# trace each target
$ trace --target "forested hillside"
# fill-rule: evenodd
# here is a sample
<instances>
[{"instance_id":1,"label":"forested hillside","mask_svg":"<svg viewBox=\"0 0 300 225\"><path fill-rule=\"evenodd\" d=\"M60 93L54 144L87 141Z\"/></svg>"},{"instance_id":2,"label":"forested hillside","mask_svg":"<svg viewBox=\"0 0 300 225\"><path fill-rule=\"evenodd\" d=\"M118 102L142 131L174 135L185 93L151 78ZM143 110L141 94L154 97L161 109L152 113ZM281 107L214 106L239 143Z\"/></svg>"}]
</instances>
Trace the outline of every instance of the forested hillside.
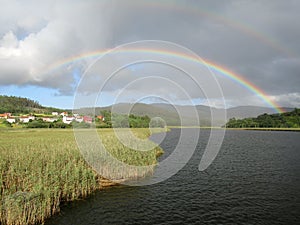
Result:
<instances>
[{"instance_id":1,"label":"forested hillside","mask_svg":"<svg viewBox=\"0 0 300 225\"><path fill-rule=\"evenodd\" d=\"M3 113L10 112L8 113L19 114L26 114L34 112L38 112L43 113L49 112L57 110L58 109L52 108L44 107L41 105L36 101L27 98L11 96L0 95L0 114Z\"/></svg>"},{"instance_id":2,"label":"forested hillside","mask_svg":"<svg viewBox=\"0 0 300 225\"><path fill-rule=\"evenodd\" d=\"M300 128L300 109L295 108L297 109L292 110L294 111L277 114L262 114L255 118L251 118L239 119L231 118L227 124L226 125L227 128L280 128Z\"/></svg>"}]
</instances>

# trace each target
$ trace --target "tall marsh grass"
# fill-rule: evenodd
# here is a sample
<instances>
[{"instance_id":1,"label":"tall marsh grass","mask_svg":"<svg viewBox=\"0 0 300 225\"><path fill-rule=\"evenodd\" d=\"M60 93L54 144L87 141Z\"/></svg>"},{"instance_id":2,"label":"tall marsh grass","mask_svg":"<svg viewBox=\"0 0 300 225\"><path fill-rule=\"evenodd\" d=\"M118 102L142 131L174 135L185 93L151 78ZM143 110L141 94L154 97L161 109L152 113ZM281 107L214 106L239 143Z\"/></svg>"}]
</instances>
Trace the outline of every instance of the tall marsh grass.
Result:
<instances>
[{"instance_id":1,"label":"tall marsh grass","mask_svg":"<svg viewBox=\"0 0 300 225\"><path fill-rule=\"evenodd\" d=\"M0 131L0 223L10 225L14 224L18 225L44 223L45 219L58 212L62 202L70 201L85 197L97 189L101 188L101 177L95 172L95 168L90 167L86 162L79 150L74 137L72 130L23 130L13 131ZM160 148L149 142L152 146L152 150L143 152L133 150L120 143L111 129L104 129L99 132L100 137L108 151L119 160L131 165L154 165L148 168L154 168L157 156L163 152ZM115 171L118 176L123 179L145 176L153 171L146 171L128 170L126 171ZM137 137L147 139L150 133L148 129L137 129L133 131ZM100 164L103 171L106 166L110 166L111 172L111 165ZM124 129L124 133L128 132Z\"/></svg>"}]
</instances>

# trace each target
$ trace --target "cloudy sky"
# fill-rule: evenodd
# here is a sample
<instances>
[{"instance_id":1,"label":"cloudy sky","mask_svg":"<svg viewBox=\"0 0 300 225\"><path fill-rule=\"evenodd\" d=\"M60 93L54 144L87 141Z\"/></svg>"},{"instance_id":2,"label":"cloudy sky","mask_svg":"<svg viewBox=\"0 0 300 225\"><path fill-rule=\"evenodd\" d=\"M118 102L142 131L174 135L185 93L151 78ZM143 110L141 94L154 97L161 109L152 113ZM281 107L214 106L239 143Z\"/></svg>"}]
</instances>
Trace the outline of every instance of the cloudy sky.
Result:
<instances>
[{"instance_id":1,"label":"cloudy sky","mask_svg":"<svg viewBox=\"0 0 300 225\"><path fill-rule=\"evenodd\" d=\"M192 51L203 59L237 74L263 91L269 99L282 106L289 107L300 107L300 31L299 27L300 15L300 1L296 0L251 1L245 0L218 1L190 0L157 1L153 0L117 0L33 1L0 0L0 94L27 97L38 101L44 105L72 109L75 92L82 92L85 96L102 94L101 100L96 104L106 105L116 102L115 96L123 96L117 101L140 101L149 102L172 98L176 104L207 104L208 100L205 96L204 90L190 78L194 76L202 77L199 82L204 84L209 73L194 69L194 75L188 76L181 71L167 63L141 63L125 67L109 80L102 67L115 65L115 61L121 62L118 55L105 64L98 62L91 52L99 52L132 42L147 40L161 40L177 44ZM270 106L255 94L238 82L216 72L215 76L222 89L226 102L226 107L242 105L251 105ZM222 107L220 96L207 95L212 105ZM146 60L154 57L148 54L142 55L137 56ZM126 55L132 60L137 57L134 52ZM214 89L209 83L204 89ZM146 48L165 48L158 45ZM180 53L180 48L172 51ZM95 87L95 80L99 81Z\"/></svg>"}]
</instances>

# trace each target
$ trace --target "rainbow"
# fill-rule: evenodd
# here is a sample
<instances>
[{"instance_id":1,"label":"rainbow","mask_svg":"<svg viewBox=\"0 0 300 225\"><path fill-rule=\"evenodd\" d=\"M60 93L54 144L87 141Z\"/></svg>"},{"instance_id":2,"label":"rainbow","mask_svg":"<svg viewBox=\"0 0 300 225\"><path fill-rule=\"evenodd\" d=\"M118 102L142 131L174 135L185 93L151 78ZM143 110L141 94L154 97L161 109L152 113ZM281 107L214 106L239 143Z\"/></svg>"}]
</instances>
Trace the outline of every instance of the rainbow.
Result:
<instances>
[{"instance_id":1,"label":"rainbow","mask_svg":"<svg viewBox=\"0 0 300 225\"><path fill-rule=\"evenodd\" d=\"M192 4L187 4L183 1L163 0L159 1L143 0L133 0L135 4L133 5L136 7L140 7L141 9L150 8L156 9L171 10L179 13L188 14L189 16L193 16L197 18L202 17L210 19L218 23L223 24L236 30L265 44L265 45L270 47L278 52L283 53L289 57L293 57L297 54L295 54L292 49L288 49L282 46L279 41L267 34L260 30L258 30L254 27L249 25L230 18L221 15L214 12L213 11L203 7L196 7Z\"/></svg>"},{"instance_id":2,"label":"rainbow","mask_svg":"<svg viewBox=\"0 0 300 225\"><path fill-rule=\"evenodd\" d=\"M45 70L49 72L63 66L69 65L70 64L84 59L93 58L98 58L112 51L115 53L134 53L157 54L167 56L175 57L190 61L201 64L206 66L213 71L215 71L219 74L233 81L251 92L260 98L264 102L269 106L273 108L276 112L281 113L285 111L275 102L261 89L246 79L241 75L236 74L223 66L217 65L216 63L206 60L201 59L197 56L176 52L150 48L145 48L133 49L127 48L120 50L115 50L111 49L109 50L100 50L86 53L70 57L71 58L66 58L53 64Z\"/></svg>"},{"instance_id":3,"label":"rainbow","mask_svg":"<svg viewBox=\"0 0 300 225\"><path fill-rule=\"evenodd\" d=\"M146 7L154 9L172 10L176 12L190 15L197 18L202 17L210 19L216 22L227 26L239 31L244 34L255 39L277 51L284 54L289 57L293 57L295 54L289 49L282 47L278 41L272 37L269 36L261 31L256 30L255 28L240 22L218 14L208 9L197 7L191 4L187 4L183 2L175 2L171 0L153 1L143 0L134 0L134 6L143 9ZM240 75L228 69L213 62L206 60L200 61L198 58L176 52L164 51L157 49L140 49L139 51L147 53L151 53L167 55L179 57L186 60L190 60L198 63L205 64L212 70L217 72L223 76L237 83L256 95L277 112L280 113L285 111L278 105L261 89ZM44 71L48 72L60 67L66 65L88 58L96 58L112 50L99 50L85 53L63 59L47 67ZM138 50L128 49L126 51L136 52Z\"/></svg>"}]
</instances>

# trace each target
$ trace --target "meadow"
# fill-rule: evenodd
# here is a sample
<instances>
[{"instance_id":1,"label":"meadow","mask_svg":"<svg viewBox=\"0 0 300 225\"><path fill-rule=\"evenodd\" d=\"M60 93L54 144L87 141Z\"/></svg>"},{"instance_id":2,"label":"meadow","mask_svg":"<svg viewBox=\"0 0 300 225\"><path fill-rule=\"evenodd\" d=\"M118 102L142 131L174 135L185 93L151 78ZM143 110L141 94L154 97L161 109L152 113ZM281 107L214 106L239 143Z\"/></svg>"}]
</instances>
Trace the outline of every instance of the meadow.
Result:
<instances>
[{"instance_id":1,"label":"meadow","mask_svg":"<svg viewBox=\"0 0 300 225\"><path fill-rule=\"evenodd\" d=\"M86 161L79 150L75 140L73 130L69 129L34 129L30 130L24 129L17 130L11 129L0 131L0 223L9 225L16 224L31 224L44 223L45 219L58 212L62 203L84 198L96 190L102 188L104 179ZM123 179L137 179L152 174L157 162L156 159L164 151L152 142L148 140L150 133L149 129L131 129L136 137L143 139L142 145L146 145L152 150L146 151L137 151L130 148L121 143L115 135L112 129L102 129L97 132L108 152L120 161L130 165L149 166L139 170L134 168L129 170L116 170L114 176ZM111 171L111 166L104 163L100 165L102 170ZM119 129L119 133L125 137L129 129ZM127 137L129 143L131 137ZM138 145L134 139L133 143Z\"/></svg>"}]
</instances>

